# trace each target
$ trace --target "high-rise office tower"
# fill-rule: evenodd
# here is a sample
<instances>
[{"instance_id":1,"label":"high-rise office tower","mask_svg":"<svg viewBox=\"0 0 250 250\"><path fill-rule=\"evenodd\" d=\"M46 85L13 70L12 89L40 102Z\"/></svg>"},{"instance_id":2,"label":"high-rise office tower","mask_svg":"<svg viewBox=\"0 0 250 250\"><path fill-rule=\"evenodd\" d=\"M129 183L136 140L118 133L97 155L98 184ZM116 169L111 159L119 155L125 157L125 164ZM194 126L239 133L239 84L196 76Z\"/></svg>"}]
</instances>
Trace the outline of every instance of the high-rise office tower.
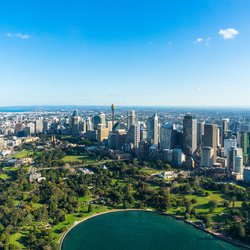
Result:
<instances>
[{"instance_id":1,"label":"high-rise office tower","mask_svg":"<svg viewBox=\"0 0 250 250\"><path fill-rule=\"evenodd\" d=\"M141 140L139 143L138 150L138 157L142 160L146 160L149 156L149 150L150 144L149 142L145 140Z\"/></svg>"},{"instance_id":2,"label":"high-rise office tower","mask_svg":"<svg viewBox=\"0 0 250 250\"><path fill-rule=\"evenodd\" d=\"M106 126L106 115L102 112L99 114L100 118L101 122L100 122L102 126Z\"/></svg>"},{"instance_id":3,"label":"high-rise office tower","mask_svg":"<svg viewBox=\"0 0 250 250\"><path fill-rule=\"evenodd\" d=\"M28 122L30 123L27 123L26 127L29 128L30 135L36 134L35 133L35 124L32 122Z\"/></svg>"},{"instance_id":4,"label":"high-rise office tower","mask_svg":"<svg viewBox=\"0 0 250 250\"><path fill-rule=\"evenodd\" d=\"M229 138L230 133L229 130L230 130L229 127L229 120L228 118L224 118L223 120L222 118L222 125L221 138L221 142L223 147L224 145L224 140Z\"/></svg>"},{"instance_id":5,"label":"high-rise office tower","mask_svg":"<svg viewBox=\"0 0 250 250\"><path fill-rule=\"evenodd\" d=\"M80 122L80 117L78 116L78 112L79 111L75 110L72 115L71 119L71 123L72 135L76 136L77 135L79 134L80 128L79 126Z\"/></svg>"},{"instance_id":6,"label":"high-rise office tower","mask_svg":"<svg viewBox=\"0 0 250 250\"><path fill-rule=\"evenodd\" d=\"M249 163L250 147L250 132L241 132L239 138L240 136L240 140L239 147L241 147L243 151L243 163L246 165L250 164Z\"/></svg>"},{"instance_id":7,"label":"high-rise office tower","mask_svg":"<svg viewBox=\"0 0 250 250\"><path fill-rule=\"evenodd\" d=\"M186 155L191 156L193 155L197 148L197 119L196 119L191 115L189 114L185 116L183 122L183 150Z\"/></svg>"},{"instance_id":8,"label":"high-rise office tower","mask_svg":"<svg viewBox=\"0 0 250 250\"><path fill-rule=\"evenodd\" d=\"M173 135L173 124L171 123L166 123L160 127L160 146L161 150L168 149L169 149L173 148L173 144L174 140Z\"/></svg>"},{"instance_id":9,"label":"high-rise office tower","mask_svg":"<svg viewBox=\"0 0 250 250\"><path fill-rule=\"evenodd\" d=\"M130 126L131 126L135 124L135 111L133 110L129 110L127 113L127 127L129 130Z\"/></svg>"},{"instance_id":10,"label":"high-rise office tower","mask_svg":"<svg viewBox=\"0 0 250 250\"><path fill-rule=\"evenodd\" d=\"M224 142L224 156L227 157L229 153L230 148L237 148L237 143L236 138L233 138L229 139L225 139Z\"/></svg>"},{"instance_id":11,"label":"high-rise office tower","mask_svg":"<svg viewBox=\"0 0 250 250\"><path fill-rule=\"evenodd\" d=\"M104 113L102 112L98 115L93 116L93 129L96 130L98 129L99 125L103 126L101 127L106 126L106 117Z\"/></svg>"},{"instance_id":12,"label":"high-rise office tower","mask_svg":"<svg viewBox=\"0 0 250 250\"><path fill-rule=\"evenodd\" d=\"M148 118L147 124L148 140L152 143L150 144L158 145L159 141L159 128L158 117L157 113L152 116L153 117Z\"/></svg>"},{"instance_id":13,"label":"high-rise office tower","mask_svg":"<svg viewBox=\"0 0 250 250\"><path fill-rule=\"evenodd\" d=\"M92 131L93 130L93 126L91 117L88 116L87 120L86 121L86 131Z\"/></svg>"},{"instance_id":14,"label":"high-rise office tower","mask_svg":"<svg viewBox=\"0 0 250 250\"><path fill-rule=\"evenodd\" d=\"M237 159L235 159L237 155L237 149L233 147L231 148L230 148L228 156L228 169L231 171L235 171L235 160Z\"/></svg>"},{"instance_id":15,"label":"high-rise office tower","mask_svg":"<svg viewBox=\"0 0 250 250\"><path fill-rule=\"evenodd\" d=\"M22 131L24 126L23 123L19 123L21 122L15 124L15 133L18 134L18 132Z\"/></svg>"},{"instance_id":16,"label":"high-rise office tower","mask_svg":"<svg viewBox=\"0 0 250 250\"><path fill-rule=\"evenodd\" d=\"M113 130L115 117L115 108L114 104L111 105L112 117L112 125L111 132ZM110 129L109 128L109 130L110 130Z\"/></svg>"},{"instance_id":17,"label":"high-rise office tower","mask_svg":"<svg viewBox=\"0 0 250 250\"><path fill-rule=\"evenodd\" d=\"M50 124L49 120L43 120L43 133L46 134L47 134L50 128Z\"/></svg>"},{"instance_id":18,"label":"high-rise office tower","mask_svg":"<svg viewBox=\"0 0 250 250\"><path fill-rule=\"evenodd\" d=\"M102 142L104 140L108 139L109 135L109 129L105 127L102 127L101 124L97 130L97 138L98 142Z\"/></svg>"},{"instance_id":19,"label":"high-rise office tower","mask_svg":"<svg viewBox=\"0 0 250 250\"><path fill-rule=\"evenodd\" d=\"M213 163L215 163L217 158L217 154L218 136L218 129L217 124L205 124L204 129L203 145L212 148L214 152L214 156Z\"/></svg>"},{"instance_id":20,"label":"high-rise office tower","mask_svg":"<svg viewBox=\"0 0 250 250\"><path fill-rule=\"evenodd\" d=\"M205 122L197 122L197 145L198 147L202 145L204 133L204 128Z\"/></svg>"},{"instance_id":21,"label":"high-rise office tower","mask_svg":"<svg viewBox=\"0 0 250 250\"><path fill-rule=\"evenodd\" d=\"M214 149L208 146L204 146L203 148L202 146L201 159L201 166L204 167L212 167L214 162Z\"/></svg>"},{"instance_id":22,"label":"high-rise office tower","mask_svg":"<svg viewBox=\"0 0 250 250\"><path fill-rule=\"evenodd\" d=\"M80 122L79 128L80 126L80 130L82 133L86 133L86 122L83 118Z\"/></svg>"},{"instance_id":23,"label":"high-rise office tower","mask_svg":"<svg viewBox=\"0 0 250 250\"><path fill-rule=\"evenodd\" d=\"M138 122L130 126L130 127L127 134L127 141L128 143L132 143L136 149L137 147L138 149L140 138L140 123Z\"/></svg>"},{"instance_id":24,"label":"high-rise office tower","mask_svg":"<svg viewBox=\"0 0 250 250\"><path fill-rule=\"evenodd\" d=\"M177 148L178 149L174 149L172 150L173 156L172 155L173 159L173 162L174 166L180 167L185 160L186 159L185 155L182 151L181 149Z\"/></svg>"},{"instance_id":25,"label":"high-rise office tower","mask_svg":"<svg viewBox=\"0 0 250 250\"><path fill-rule=\"evenodd\" d=\"M235 169L234 171L240 174L243 174L243 157L239 155L238 154L235 158Z\"/></svg>"},{"instance_id":26,"label":"high-rise office tower","mask_svg":"<svg viewBox=\"0 0 250 250\"><path fill-rule=\"evenodd\" d=\"M40 117L39 119L35 121L35 132L36 134L43 133L43 121Z\"/></svg>"},{"instance_id":27,"label":"high-rise office tower","mask_svg":"<svg viewBox=\"0 0 250 250\"><path fill-rule=\"evenodd\" d=\"M231 171L236 171L236 157L239 156L242 158L242 149L240 148L231 147L229 150L228 157L227 156L228 169Z\"/></svg>"}]
</instances>

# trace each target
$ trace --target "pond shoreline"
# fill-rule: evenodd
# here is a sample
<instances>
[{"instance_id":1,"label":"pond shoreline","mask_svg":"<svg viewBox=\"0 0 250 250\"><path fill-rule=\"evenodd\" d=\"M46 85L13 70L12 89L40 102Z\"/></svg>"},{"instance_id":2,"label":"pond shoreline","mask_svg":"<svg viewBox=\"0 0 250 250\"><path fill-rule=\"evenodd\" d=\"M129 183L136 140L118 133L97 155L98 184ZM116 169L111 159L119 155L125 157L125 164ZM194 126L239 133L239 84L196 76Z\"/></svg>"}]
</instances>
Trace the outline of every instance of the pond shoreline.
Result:
<instances>
[{"instance_id":1,"label":"pond shoreline","mask_svg":"<svg viewBox=\"0 0 250 250\"><path fill-rule=\"evenodd\" d=\"M110 213L121 212L138 211L156 213L174 218L174 219L182 221L186 223L215 237L222 240L230 243L236 246L247 249L250 249L250 246L246 244L227 238L225 235L220 234L199 226L190 221L180 218L175 215L153 210L147 209L113 209L103 212L94 214L75 222L66 232L64 232L60 239L60 242L59 249L62 250L62 248L63 242L68 233L75 227L79 224L92 218L106 214Z\"/></svg>"}]
</instances>

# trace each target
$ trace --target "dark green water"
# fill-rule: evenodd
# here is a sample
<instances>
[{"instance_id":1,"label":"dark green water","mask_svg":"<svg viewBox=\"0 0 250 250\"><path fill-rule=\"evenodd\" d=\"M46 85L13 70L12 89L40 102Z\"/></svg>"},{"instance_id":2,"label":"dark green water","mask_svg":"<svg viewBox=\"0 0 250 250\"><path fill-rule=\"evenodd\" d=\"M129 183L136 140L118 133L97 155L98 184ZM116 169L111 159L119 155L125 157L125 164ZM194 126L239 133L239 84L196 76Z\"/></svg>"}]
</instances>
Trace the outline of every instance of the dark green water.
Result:
<instances>
[{"instance_id":1,"label":"dark green water","mask_svg":"<svg viewBox=\"0 0 250 250\"><path fill-rule=\"evenodd\" d=\"M212 236L185 223L166 216L154 213L139 211L130 211L126 212L118 212L106 214L92 218L78 225L69 232L65 238L62 246L62 250L189 250L221 250L225 249L230 250L235 250L239 248Z\"/></svg>"}]
</instances>

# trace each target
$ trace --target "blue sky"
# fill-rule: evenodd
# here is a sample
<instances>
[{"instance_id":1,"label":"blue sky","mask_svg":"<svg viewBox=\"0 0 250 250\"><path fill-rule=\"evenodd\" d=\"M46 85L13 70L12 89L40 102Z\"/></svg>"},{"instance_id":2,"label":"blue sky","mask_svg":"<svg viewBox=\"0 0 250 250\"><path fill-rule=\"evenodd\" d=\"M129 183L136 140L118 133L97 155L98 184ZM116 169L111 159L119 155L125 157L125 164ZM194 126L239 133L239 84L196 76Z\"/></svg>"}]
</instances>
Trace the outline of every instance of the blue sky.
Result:
<instances>
[{"instance_id":1,"label":"blue sky","mask_svg":"<svg viewBox=\"0 0 250 250\"><path fill-rule=\"evenodd\" d=\"M108 105L113 102L118 105L189 106L250 106L250 1L246 0L146 0L142 1L130 0L80 0L43 1L25 0L3 0L0 4L0 106L24 105Z\"/></svg>"}]
</instances>

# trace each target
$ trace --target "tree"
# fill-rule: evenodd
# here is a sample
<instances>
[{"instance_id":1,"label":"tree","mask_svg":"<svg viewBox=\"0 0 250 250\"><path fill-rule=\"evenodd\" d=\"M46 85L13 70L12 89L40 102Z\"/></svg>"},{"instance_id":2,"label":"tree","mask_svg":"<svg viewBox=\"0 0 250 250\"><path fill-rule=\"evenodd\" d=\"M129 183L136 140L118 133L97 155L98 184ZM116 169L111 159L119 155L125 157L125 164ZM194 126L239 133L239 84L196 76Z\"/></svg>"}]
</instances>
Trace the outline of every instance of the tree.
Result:
<instances>
[{"instance_id":1,"label":"tree","mask_svg":"<svg viewBox=\"0 0 250 250\"><path fill-rule=\"evenodd\" d=\"M231 199L231 200L233 207L234 209L235 207L235 202L237 201L237 197L235 196L234 195Z\"/></svg>"},{"instance_id":2,"label":"tree","mask_svg":"<svg viewBox=\"0 0 250 250\"><path fill-rule=\"evenodd\" d=\"M129 204L127 200L123 200L123 207L124 209L128 209L129 208Z\"/></svg>"},{"instance_id":3,"label":"tree","mask_svg":"<svg viewBox=\"0 0 250 250\"><path fill-rule=\"evenodd\" d=\"M241 223L240 222L239 229L239 236L243 238L245 237L245 229Z\"/></svg>"},{"instance_id":4,"label":"tree","mask_svg":"<svg viewBox=\"0 0 250 250\"><path fill-rule=\"evenodd\" d=\"M218 206L218 202L216 200L213 200L209 201L210 212L213 212L216 207Z\"/></svg>"},{"instance_id":5,"label":"tree","mask_svg":"<svg viewBox=\"0 0 250 250\"><path fill-rule=\"evenodd\" d=\"M91 213L93 211L92 204L90 202L88 208L88 213Z\"/></svg>"}]
</instances>

